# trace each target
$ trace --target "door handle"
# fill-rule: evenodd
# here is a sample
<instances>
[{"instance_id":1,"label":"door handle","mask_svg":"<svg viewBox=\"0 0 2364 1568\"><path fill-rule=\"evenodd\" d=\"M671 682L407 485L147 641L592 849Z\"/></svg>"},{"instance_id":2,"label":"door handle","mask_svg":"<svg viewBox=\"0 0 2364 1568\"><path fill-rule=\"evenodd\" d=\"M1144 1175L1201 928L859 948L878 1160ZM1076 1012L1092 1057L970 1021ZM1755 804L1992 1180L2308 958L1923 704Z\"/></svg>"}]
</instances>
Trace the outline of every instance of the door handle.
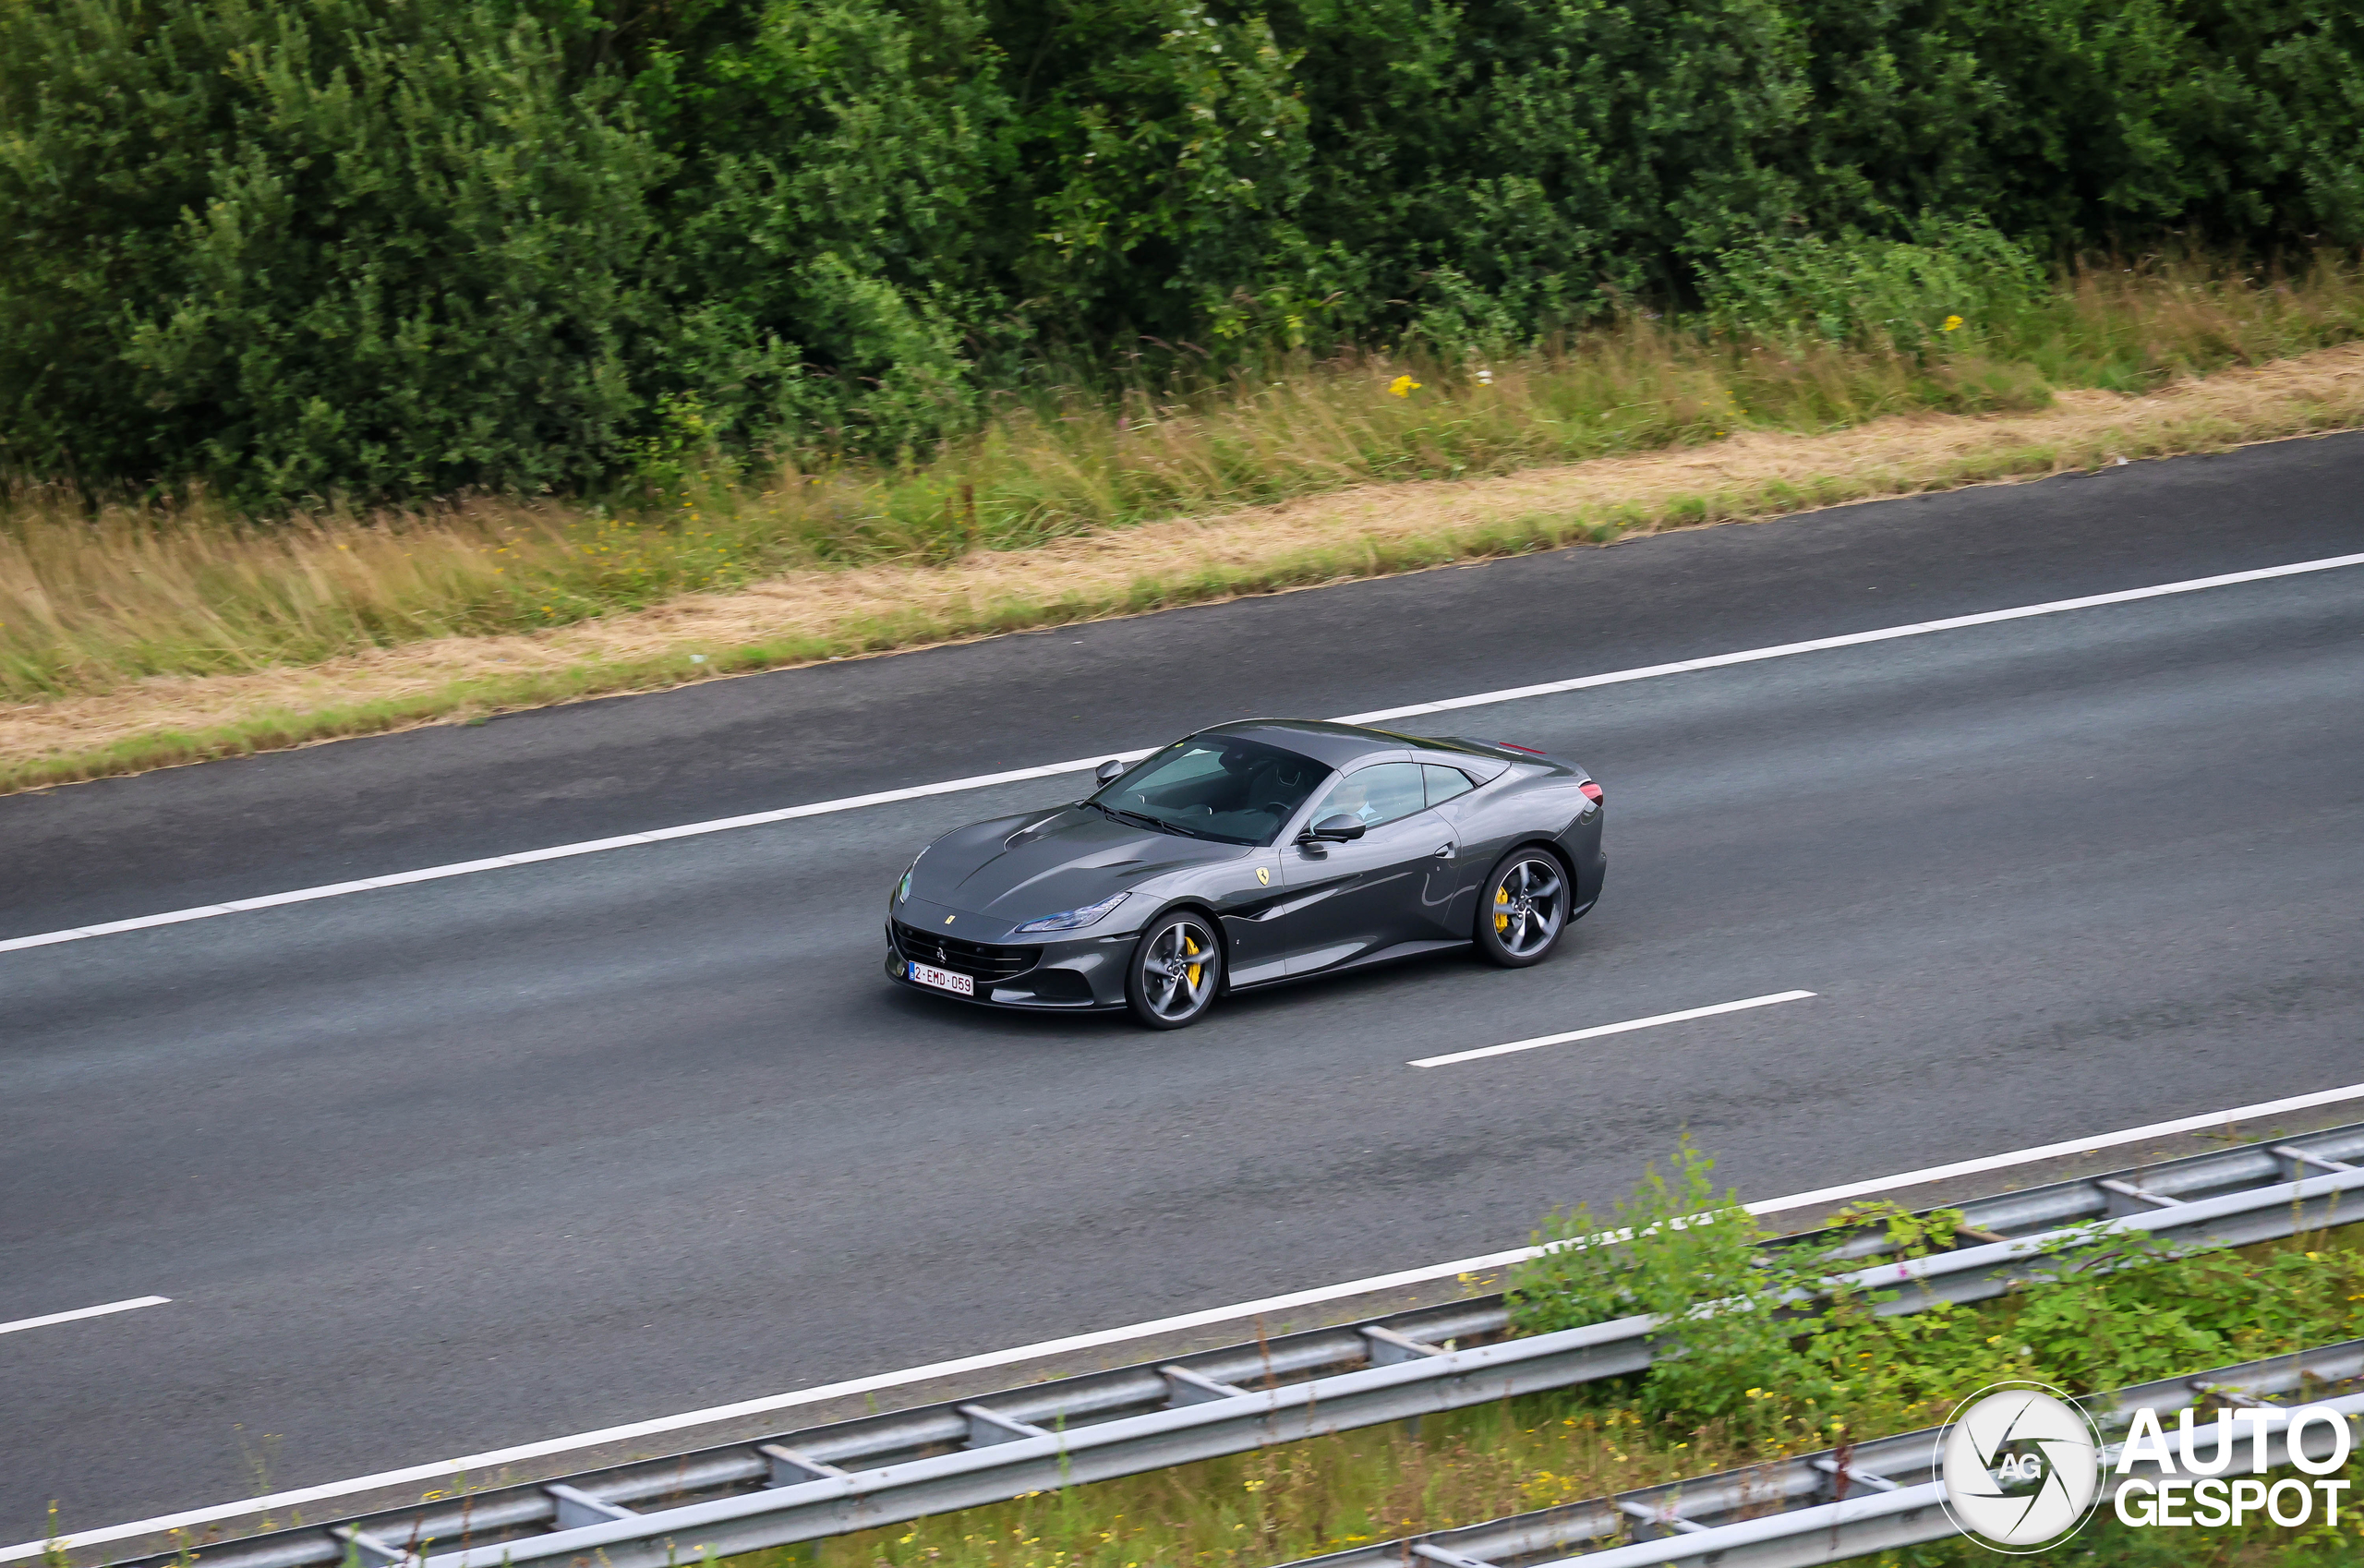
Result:
<instances>
[{"instance_id":1,"label":"door handle","mask_svg":"<svg viewBox=\"0 0 2364 1568\"><path fill-rule=\"evenodd\" d=\"M1434 852L1435 858L1450 859L1453 856L1455 850L1454 842L1447 841L1437 849Z\"/></svg>"}]
</instances>

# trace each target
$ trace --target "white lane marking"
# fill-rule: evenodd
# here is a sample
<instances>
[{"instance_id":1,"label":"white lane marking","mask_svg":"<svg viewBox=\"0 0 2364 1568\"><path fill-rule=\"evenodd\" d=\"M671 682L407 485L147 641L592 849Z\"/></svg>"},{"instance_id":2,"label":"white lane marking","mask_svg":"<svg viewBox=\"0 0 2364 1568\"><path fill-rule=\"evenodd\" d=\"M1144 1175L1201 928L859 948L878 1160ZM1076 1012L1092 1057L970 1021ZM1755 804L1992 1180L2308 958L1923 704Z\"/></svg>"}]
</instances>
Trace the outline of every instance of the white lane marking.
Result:
<instances>
[{"instance_id":1,"label":"white lane marking","mask_svg":"<svg viewBox=\"0 0 2364 1568\"><path fill-rule=\"evenodd\" d=\"M0 1323L0 1334L38 1328L168 1303L172 1298L160 1296L149 1296Z\"/></svg>"},{"instance_id":2,"label":"white lane marking","mask_svg":"<svg viewBox=\"0 0 2364 1568\"><path fill-rule=\"evenodd\" d=\"M1432 1067L1616 1034L1814 997L1815 992L1794 990L1730 1002L1414 1060L1406 1065L1416 1067Z\"/></svg>"},{"instance_id":3,"label":"white lane marking","mask_svg":"<svg viewBox=\"0 0 2364 1568\"><path fill-rule=\"evenodd\" d=\"M1698 670L1719 668L2153 598L2364 564L2364 554L2353 554L2262 569L1823 638L1563 681L1507 689L1339 718L1335 722L1369 724Z\"/></svg>"},{"instance_id":4,"label":"white lane marking","mask_svg":"<svg viewBox=\"0 0 2364 1568\"><path fill-rule=\"evenodd\" d=\"M850 797L302 889L3 940L0 953L625 848L1090 770L1109 758L1129 762L1149 755L1152 747ZM1811 653L2364 564L2361 553L1743 651L1341 717L1337 722L1368 724Z\"/></svg>"},{"instance_id":5,"label":"white lane marking","mask_svg":"<svg viewBox=\"0 0 2364 1568\"><path fill-rule=\"evenodd\" d=\"M449 864L20 937L0 940L0 952L38 947L527 864L841 812L1090 769L1112 756L1129 762L1151 754L1147 749L873 793Z\"/></svg>"},{"instance_id":6,"label":"white lane marking","mask_svg":"<svg viewBox=\"0 0 2364 1568\"><path fill-rule=\"evenodd\" d=\"M73 1548L188 1527L393 1486L486 1476L507 1465L761 1414L1237 1320L1511 1265L1536 1257L1541 1248L1527 1247L978 1355L698 1410L162 1516L0 1549L0 1563L35 1557L53 1548ZM1751 1214L1767 1215L2056 1158L2364 1098L2363 1083L1864 1180L1744 1205Z\"/></svg>"}]
</instances>

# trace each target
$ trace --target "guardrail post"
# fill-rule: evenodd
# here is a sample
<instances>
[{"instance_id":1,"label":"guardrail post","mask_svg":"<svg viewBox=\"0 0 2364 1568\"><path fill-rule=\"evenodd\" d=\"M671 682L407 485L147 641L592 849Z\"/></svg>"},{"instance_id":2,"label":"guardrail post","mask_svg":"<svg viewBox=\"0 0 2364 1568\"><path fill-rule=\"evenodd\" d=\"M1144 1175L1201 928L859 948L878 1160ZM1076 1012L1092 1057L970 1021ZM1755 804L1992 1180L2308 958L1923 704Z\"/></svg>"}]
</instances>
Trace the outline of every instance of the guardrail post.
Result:
<instances>
[{"instance_id":1,"label":"guardrail post","mask_svg":"<svg viewBox=\"0 0 2364 1568\"><path fill-rule=\"evenodd\" d=\"M550 1483L542 1488L557 1503L556 1528L567 1529L636 1517L634 1511L605 1501L575 1488L561 1483Z\"/></svg>"},{"instance_id":2,"label":"guardrail post","mask_svg":"<svg viewBox=\"0 0 2364 1568\"><path fill-rule=\"evenodd\" d=\"M1212 1380L1181 1366L1168 1365L1156 1369L1170 1387L1168 1405L1175 1407L1242 1396L1249 1391Z\"/></svg>"},{"instance_id":3,"label":"guardrail post","mask_svg":"<svg viewBox=\"0 0 2364 1568\"><path fill-rule=\"evenodd\" d=\"M757 1444L757 1450L768 1462L769 1471L766 1486L775 1488L798 1484L812 1480L847 1475L847 1471L779 1443Z\"/></svg>"},{"instance_id":4,"label":"guardrail post","mask_svg":"<svg viewBox=\"0 0 2364 1568\"><path fill-rule=\"evenodd\" d=\"M362 1568L384 1568L411 1562L412 1553L356 1528L339 1527L332 1530L332 1534L345 1543L358 1560Z\"/></svg>"},{"instance_id":5,"label":"guardrail post","mask_svg":"<svg viewBox=\"0 0 2364 1568\"><path fill-rule=\"evenodd\" d=\"M1448 1354L1441 1347L1413 1339L1398 1332L1372 1324L1357 1330L1369 1345L1369 1359L1372 1366L1385 1366L1414 1362Z\"/></svg>"},{"instance_id":6,"label":"guardrail post","mask_svg":"<svg viewBox=\"0 0 2364 1568\"><path fill-rule=\"evenodd\" d=\"M969 1426L968 1444L971 1449L1053 1435L1048 1429L1016 1419L978 1405L958 1405L959 1413L967 1418Z\"/></svg>"}]
</instances>

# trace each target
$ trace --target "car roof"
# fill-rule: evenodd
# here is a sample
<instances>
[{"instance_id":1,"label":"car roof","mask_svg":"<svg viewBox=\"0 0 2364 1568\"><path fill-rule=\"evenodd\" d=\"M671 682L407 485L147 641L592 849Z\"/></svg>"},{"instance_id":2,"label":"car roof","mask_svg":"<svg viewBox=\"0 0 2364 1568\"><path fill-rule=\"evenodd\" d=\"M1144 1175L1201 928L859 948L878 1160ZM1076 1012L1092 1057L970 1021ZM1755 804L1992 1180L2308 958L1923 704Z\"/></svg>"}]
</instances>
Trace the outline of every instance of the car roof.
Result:
<instances>
[{"instance_id":1,"label":"car roof","mask_svg":"<svg viewBox=\"0 0 2364 1568\"><path fill-rule=\"evenodd\" d=\"M1262 718L1224 724L1198 733L1202 736L1235 736L1293 751L1337 769L1364 757L1378 753L1400 753L1407 749L1431 747L1436 743L1422 738L1403 736L1360 727L1321 720Z\"/></svg>"}]
</instances>

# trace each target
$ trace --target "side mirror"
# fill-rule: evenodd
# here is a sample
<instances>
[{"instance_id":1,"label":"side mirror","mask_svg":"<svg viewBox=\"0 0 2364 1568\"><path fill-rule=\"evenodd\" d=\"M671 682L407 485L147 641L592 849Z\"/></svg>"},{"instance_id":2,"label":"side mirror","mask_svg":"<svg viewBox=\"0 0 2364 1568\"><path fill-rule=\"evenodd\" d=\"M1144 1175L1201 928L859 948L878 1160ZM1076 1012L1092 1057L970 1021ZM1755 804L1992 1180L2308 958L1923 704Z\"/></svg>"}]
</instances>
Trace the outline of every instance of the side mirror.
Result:
<instances>
[{"instance_id":1,"label":"side mirror","mask_svg":"<svg viewBox=\"0 0 2364 1568\"><path fill-rule=\"evenodd\" d=\"M1361 838L1366 832L1365 825L1355 816L1341 814L1314 824L1302 834L1302 842L1349 842Z\"/></svg>"},{"instance_id":2,"label":"side mirror","mask_svg":"<svg viewBox=\"0 0 2364 1568\"><path fill-rule=\"evenodd\" d=\"M1100 764L1094 770L1095 785L1105 786L1126 772L1126 765L1119 759L1110 759Z\"/></svg>"}]
</instances>

